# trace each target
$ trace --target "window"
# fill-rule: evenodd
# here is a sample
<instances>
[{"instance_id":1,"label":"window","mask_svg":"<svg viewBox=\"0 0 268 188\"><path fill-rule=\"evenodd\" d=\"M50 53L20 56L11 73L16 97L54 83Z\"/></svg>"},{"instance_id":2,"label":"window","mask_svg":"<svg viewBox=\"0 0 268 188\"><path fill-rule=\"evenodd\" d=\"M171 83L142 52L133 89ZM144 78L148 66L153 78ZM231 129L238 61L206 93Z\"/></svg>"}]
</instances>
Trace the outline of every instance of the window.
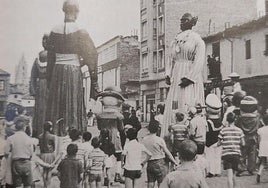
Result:
<instances>
[{"instance_id":1,"label":"window","mask_svg":"<svg viewBox=\"0 0 268 188\"><path fill-rule=\"evenodd\" d=\"M268 13L268 0L266 0L265 3L265 12L267 16Z\"/></svg>"},{"instance_id":2,"label":"window","mask_svg":"<svg viewBox=\"0 0 268 188\"><path fill-rule=\"evenodd\" d=\"M141 0L140 3L141 9L142 9L146 7L145 4L146 0Z\"/></svg>"},{"instance_id":3,"label":"window","mask_svg":"<svg viewBox=\"0 0 268 188\"><path fill-rule=\"evenodd\" d=\"M156 35L157 33L157 26L156 19L153 19L153 35Z\"/></svg>"},{"instance_id":4,"label":"window","mask_svg":"<svg viewBox=\"0 0 268 188\"><path fill-rule=\"evenodd\" d=\"M213 43L212 46L212 56L216 58L217 56L220 60L220 42L215 42L217 43Z\"/></svg>"},{"instance_id":5,"label":"window","mask_svg":"<svg viewBox=\"0 0 268 188\"><path fill-rule=\"evenodd\" d=\"M268 35L265 35L265 51L264 53L267 57L268 53Z\"/></svg>"},{"instance_id":6,"label":"window","mask_svg":"<svg viewBox=\"0 0 268 188\"><path fill-rule=\"evenodd\" d=\"M144 54L142 54L142 72L148 72L148 54L146 53Z\"/></svg>"},{"instance_id":7,"label":"window","mask_svg":"<svg viewBox=\"0 0 268 188\"><path fill-rule=\"evenodd\" d=\"M164 33L164 20L162 16L160 19L159 17L159 35L165 34Z\"/></svg>"},{"instance_id":8,"label":"window","mask_svg":"<svg viewBox=\"0 0 268 188\"><path fill-rule=\"evenodd\" d=\"M250 59L251 57L251 40L247 40L245 43L245 48L246 52L245 50L246 54L246 59Z\"/></svg>"},{"instance_id":9,"label":"window","mask_svg":"<svg viewBox=\"0 0 268 188\"><path fill-rule=\"evenodd\" d=\"M158 65L159 70L160 69L164 67L164 54L162 50L160 52L159 50L159 54Z\"/></svg>"},{"instance_id":10,"label":"window","mask_svg":"<svg viewBox=\"0 0 268 188\"><path fill-rule=\"evenodd\" d=\"M163 102L164 100L164 88L160 88L160 102Z\"/></svg>"},{"instance_id":11,"label":"window","mask_svg":"<svg viewBox=\"0 0 268 188\"><path fill-rule=\"evenodd\" d=\"M5 88L5 81L4 80L0 80L0 91L3 91Z\"/></svg>"},{"instance_id":12,"label":"window","mask_svg":"<svg viewBox=\"0 0 268 188\"><path fill-rule=\"evenodd\" d=\"M4 110L4 102L2 101L0 101L0 111L3 112Z\"/></svg>"},{"instance_id":13,"label":"window","mask_svg":"<svg viewBox=\"0 0 268 188\"><path fill-rule=\"evenodd\" d=\"M147 21L145 21L144 23L143 21L141 28L142 26L141 30L142 34L141 32L142 36L142 40L143 39L147 37Z\"/></svg>"},{"instance_id":14,"label":"window","mask_svg":"<svg viewBox=\"0 0 268 188\"><path fill-rule=\"evenodd\" d=\"M157 70L157 54L155 51L153 54L153 72L155 72L156 74Z\"/></svg>"}]
</instances>

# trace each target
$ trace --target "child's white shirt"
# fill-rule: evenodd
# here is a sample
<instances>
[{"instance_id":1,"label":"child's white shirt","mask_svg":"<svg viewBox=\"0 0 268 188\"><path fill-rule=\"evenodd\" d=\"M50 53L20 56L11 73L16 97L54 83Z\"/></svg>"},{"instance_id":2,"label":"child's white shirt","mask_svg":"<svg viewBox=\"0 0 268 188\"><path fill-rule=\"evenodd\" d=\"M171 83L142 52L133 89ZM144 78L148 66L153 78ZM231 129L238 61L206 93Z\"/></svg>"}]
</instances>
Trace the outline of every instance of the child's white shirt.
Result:
<instances>
[{"instance_id":1,"label":"child's white shirt","mask_svg":"<svg viewBox=\"0 0 268 188\"><path fill-rule=\"evenodd\" d=\"M141 162L142 164L143 155L142 157L143 152L148 153L146 154L151 155L150 153L143 144L139 143L136 139L134 139L125 144L124 151L123 149L123 154L126 155L125 167L123 167L127 170L140 170L142 169Z\"/></svg>"}]
</instances>

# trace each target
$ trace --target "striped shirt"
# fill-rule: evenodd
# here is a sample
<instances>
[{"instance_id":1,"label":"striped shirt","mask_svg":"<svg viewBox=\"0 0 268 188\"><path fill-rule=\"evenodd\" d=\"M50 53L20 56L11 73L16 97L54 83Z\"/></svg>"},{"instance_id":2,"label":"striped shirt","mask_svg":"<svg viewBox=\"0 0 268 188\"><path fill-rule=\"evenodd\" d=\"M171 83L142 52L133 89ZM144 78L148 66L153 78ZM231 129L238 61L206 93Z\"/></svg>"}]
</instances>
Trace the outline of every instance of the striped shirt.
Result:
<instances>
[{"instance_id":1,"label":"striped shirt","mask_svg":"<svg viewBox=\"0 0 268 188\"><path fill-rule=\"evenodd\" d=\"M105 153L99 148L94 148L90 154L89 155L89 160L91 161L90 172L92 174L102 174L104 166L105 157L106 157Z\"/></svg>"},{"instance_id":2,"label":"striped shirt","mask_svg":"<svg viewBox=\"0 0 268 188\"><path fill-rule=\"evenodd\" d=\"M182 141L186 139L187 139L188 135L188 129L187 125L181 124L176 124L171 126L171 130L173 131L174 140L177 140Z\"/></svg>"},{"instance_id":3,"label":"striped shirt","mask_svg":"<svg viewBox=\"0 0 268 188\"><path fill-rule=\"evenodd\" d=\"M240 147L242 139L244 136L243 131L239 128L233 125L229 125L231 126L224 127L220 132L218 137L221 141L222 145L222 156L231 155L241 155L241 147Z\"/></svg>"}]
</instances>

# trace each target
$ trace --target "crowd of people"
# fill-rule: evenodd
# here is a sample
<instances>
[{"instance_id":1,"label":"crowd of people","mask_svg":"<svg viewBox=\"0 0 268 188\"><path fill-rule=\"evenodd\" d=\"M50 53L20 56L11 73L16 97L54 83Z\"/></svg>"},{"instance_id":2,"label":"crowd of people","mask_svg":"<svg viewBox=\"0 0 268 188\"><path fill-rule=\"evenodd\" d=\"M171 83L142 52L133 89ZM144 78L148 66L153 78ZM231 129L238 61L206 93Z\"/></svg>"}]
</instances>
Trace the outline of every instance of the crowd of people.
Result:
<instances>
[{"instance_id":1,"label":"crowd of people","mask_svg":"<svg viewBox=\"0 0 268 188\"><path fill-rule=\"evenodd\" d=\"M124 184L127 188L138 187L138 181L142 174L144 168L146 165L148 188L154 188L157 181L158 187L164 188L168 187L172 188L184 186L189 187L208 187L205 178L221 176L222 168L227 171L227 181L230 188L235 187L235 176L252 175L256 174L256 182L260 183L262 172L266 164L267 151L268 115L258 113L258 102L253 96L246 96L245 92L239 91L234 93L231 101L224 114L220 113L221 104L216 95L210 94L206 101L206 110L199 104L188 109L188 115L178 111L174 115L175 123L169 126L169 134L164 138L159 137L161 130L161 116L163 112L164 106L158 105L158 113L150 122L147 128L149 132L145 137L137 139L138 133L141 129L141 124L136 115L136 110L131 109L129 114L126 109L122 111L125 115L123 132L125 136L120 155L122 159L121 163L123 179L116 181ZM13 121L1 120L2 125L9 123L1 132L1 186L10 187L34 187L36 182L41 181L44 187L50 187L52 177L58 176L60 183L60 187L101 187L102 183L110 188L112 182L116 182L112 178L114 176L111 169L115 167L116 159L114 146L109 140L109 130L103 130L92 138L92 134L87 131L82 133L77 128L68 128L68 136L62 137L54 135L52 122L48 121L43 124L43 131L37 138L33 138L27 128L30 122L27 116L20 114L14 117ZM10 123L14 128L10 129ZM256 169L259 163L259 170Z\"/></svg>"}]
</instances>

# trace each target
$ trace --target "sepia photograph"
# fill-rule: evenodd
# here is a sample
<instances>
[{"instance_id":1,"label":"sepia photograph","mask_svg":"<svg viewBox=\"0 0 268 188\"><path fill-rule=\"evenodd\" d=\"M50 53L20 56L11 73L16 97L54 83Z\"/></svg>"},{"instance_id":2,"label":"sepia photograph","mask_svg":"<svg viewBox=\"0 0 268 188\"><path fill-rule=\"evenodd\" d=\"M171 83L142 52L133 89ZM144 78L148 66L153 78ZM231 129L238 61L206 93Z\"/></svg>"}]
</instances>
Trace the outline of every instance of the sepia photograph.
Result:
<instances>
[{"instance_id":1,"label":"sepia photograph","mask_svg":"<svg viewBox=\"0 0 268 188\"><path fill-rule=\"evenodd\" d=\"M268 188L268 0L0 0L0 172L0 188L189 188Z\"/></svg>"}]
</instances>

